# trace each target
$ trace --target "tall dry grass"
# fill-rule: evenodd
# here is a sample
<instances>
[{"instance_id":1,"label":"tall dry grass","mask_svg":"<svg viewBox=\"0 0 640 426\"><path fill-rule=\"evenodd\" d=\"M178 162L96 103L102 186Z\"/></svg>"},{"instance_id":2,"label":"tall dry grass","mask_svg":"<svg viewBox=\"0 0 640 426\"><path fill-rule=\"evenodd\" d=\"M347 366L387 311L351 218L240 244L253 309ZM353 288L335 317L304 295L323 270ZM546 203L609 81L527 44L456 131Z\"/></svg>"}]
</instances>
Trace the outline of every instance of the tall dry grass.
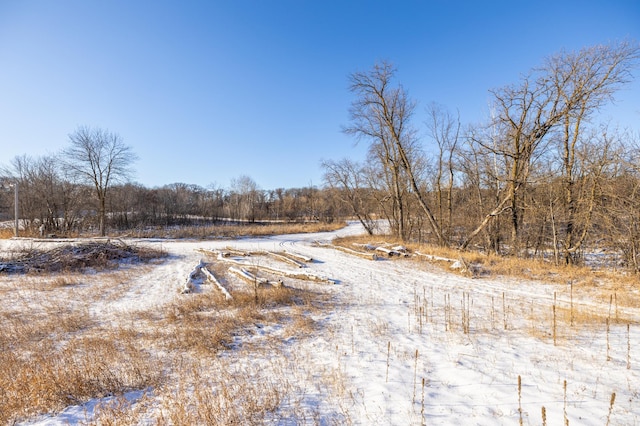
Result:
<instances>
[{"instance_id":1,"label":"tall dry grass","mask_svg":"<svg viewBox=\"0 0 640 426\"><path fill-rule=\"evenodd\" d=\"M97 417L90 424L136 424L143 418L151 418L161 424L227 424L231 421L256 424L280 409L279 404L285 400L290 404L286 374L274 382L266 383L267 373L250 378L223 372L216 367L229 351L238 349L238 341L244 351L263 351L280 347L282 339L293 337L300 338L316 330L317 325L310 315L322 309L324 294L289 287L259 288L257 294L251 289L235 291L230 301L216 291L185 295L164 306L126 313L121 317L103 310L99 316L93 307L118 298L149 268L148 264L122 270L107 270L85 276L80 274L28 275L0 281L0 293L10 302L0 306L0 424L11 424L98 398L111 397L97 408ZM146 396L131 402L123 396L130 391L146 392ZM284 331L275 336L263 331L270 327ZM190 367L197 364L201 367L202 375ZM158 399L162 406L158 415Z\"/></svg>"},{"instance_id":2,"label":"tall dry grass","mask_svg":"<svg viewBox=\"0 0 640 426\"><path fill-rule=\"evenodd\" d=\"M419 256L412 257L410 261L423 261L440 266L452 273L470 274L466 269L450 269L453 261L460 260L473 268L473 277L507 277L514 278L514 286L521 280L534 280L552 284L572 285L576 295L582 295L603 303L607 302L611 296L615 294L619 305L636 308L640 307L640 292L638 292L638 276L624 271L575 265L556 265L552 262L534 258L519 258L469 251L461 251L450 248L428 245L421 245L410 243L403 243L399 240L388 236L352 236L334 239L334 244L352 248L354 243L359 244L385 244L390 246L403 245L411 251L433 256L439 259L447 259L451 261L429 259Z\"/></svg>"},{"instance_id":3,"label":"tall dry grass","mask_svg":"<svg viewBox=\"0 0 640 426\"><path fill-rule=\"evenodd\" d=\"M226 239L237 238L247 236L269 236L273 235L307 233L325 232L337 230L344 227L345 223L341 222L329 223L314 222L302 223L293 222L273 223L222 223L206 225L192 225L169 227L151 227L129 231L115 232L111 234L115 236L129 236L139 238L164 238L179 239L183 238L206 239L213 239L217 238Z\"/></svg>"},{"instance_id":4,"label":"tall dry grass","mask_svg":"<svg viewBox=\"0 0 640 426\"><path fill-rule=\"evenodd\" d=\"M99 333L91 333L83 313L63 313L57 312L55 316L17 321L3 323L10 332L4 333L0 346L0 424L9 424L38 414L60 410L66 406L109 395L122 393L134 389L143 389L157 384L160 378L158 364L151 354L138 346L135 341L122 339L115 330L104 330ZM62 326L52 325L57 320ZM64 324L74 324L73 328Z\"/></svg>"},{"instance_id":5,"label":"tall dry grass","mask_svg":"<svg viewBox=\"0 0 640 426\"><path fill-rule=\"evenodd\" d=\"M333 231L345 227L345 222L326 223L322 222L255 222L253 223L221 223L202 225L158 226L152 226L140 229L126 230L121 231L113 229L108 229L108 237L162 238L180 239L185 238L203 239L222 238L236 238L244 236L266 236L284 234L311 233ZM71 238L94 237L95 233L74 232L66 233L57 237ZM0 228L0 239L9 239L15 236L13 228ZM20 237L27 238L40 238L40 234L35 230L20 230Z\"/></svg>"}]
</instances>

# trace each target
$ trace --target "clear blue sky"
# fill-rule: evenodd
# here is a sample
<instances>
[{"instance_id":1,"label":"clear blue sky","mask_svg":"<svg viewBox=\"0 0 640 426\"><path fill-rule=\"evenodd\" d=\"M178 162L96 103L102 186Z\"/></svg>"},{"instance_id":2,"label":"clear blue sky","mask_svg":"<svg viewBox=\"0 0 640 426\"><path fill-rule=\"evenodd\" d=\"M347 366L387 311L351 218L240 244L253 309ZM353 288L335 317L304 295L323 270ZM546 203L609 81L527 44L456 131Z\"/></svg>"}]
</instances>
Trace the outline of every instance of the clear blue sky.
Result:
<instances>
[{"instance_id":1,"label":"clear blue sky","mask_svg":"<svg viewBox=\"0 0 640 426\"><path fill-rule=\"evenodd\" d=\"M231 179L248 174L262 189L288 188L322 184L321 159L363 158L366 148L340 132L348 122L348 109L351 102L347 78L351 72L368 70L378 60L388 60L398 68L398 79L418 103L416 125L422 123L425 105L435 101L453 110L459 109L463 124L485 119L490 89L517 82L521 74L542 63L543 58L558 52L628 38L640 41L640 0L510 1L242 0L213 1L121 0L95 1L85 0L0 0L0 163L6 164L17 155L52 154L68 145L68 134L83 124L117 132L139 156L134 180L150 187L177 182L228 187ZM640 132L640 84L639 80L618 95L617 106L608 112L612 121Z\"/></svg>"}]
</instances>

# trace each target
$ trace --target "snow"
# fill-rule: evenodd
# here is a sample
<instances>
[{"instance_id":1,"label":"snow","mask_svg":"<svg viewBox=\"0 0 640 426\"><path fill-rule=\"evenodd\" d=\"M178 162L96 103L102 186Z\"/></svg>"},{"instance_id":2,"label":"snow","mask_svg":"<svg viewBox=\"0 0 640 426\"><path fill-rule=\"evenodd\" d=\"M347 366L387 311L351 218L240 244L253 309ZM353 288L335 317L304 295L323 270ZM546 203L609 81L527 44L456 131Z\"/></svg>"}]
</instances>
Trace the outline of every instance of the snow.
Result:
<instances>
[{"instance_id":1,"label":"snow","mask_svg":"<svg viewBox=\"0 0 640 426\"><path fill-rule=\"evenodd\" d=\"M178 298L194 296L178 293L186 278L204 256L198 249L219 250L229 246L246 251L266 250L291 252L315 260L304 267L310 274L330 278L336 284L308 283L331 294L332 306L324 308L319 329L312 337L292 340L282 349L287 356L282 361L300 401L323 424L344 423L368 425L475 424L542 424L542 406L549 424L601 425L607 423L619 425L640 425L640 313L637 308L621 306L616 309L619 320L611 324L609 332L602 325L561 326L556 344L552 335L553 303L566 308L571 304L568 286L497 277L475 279L446 271L423 260L396 258L365 259L324 245L337 236L363 233L356 222L335 233L288 235L220 241L128 241L134 244L147 244L168 252L168 260L148 268L140 285L125 288L120 295L93 306L93 313L114 318L123 313L160 306ZM95 400L25 423L32 425L82 424L90 420L96 406L105 400ZM273 361L258 356L247 359L247 352L230 349L220 356L228 361L231 373L247 374ZM574 290L573 307L606 315L610 306ZM153 391L141 390L125 395L131 405L141 398L153 398ZM275 424L315 423L307 419L277 418ZM315 383L331 376L339 386L327 387ZM280 332L277 326L257 327L264 334ZM17 241L1 241L0 250L6 250ZM616 399L610 413L610 397L615 391Z\"/></svg>"}]
</instances>

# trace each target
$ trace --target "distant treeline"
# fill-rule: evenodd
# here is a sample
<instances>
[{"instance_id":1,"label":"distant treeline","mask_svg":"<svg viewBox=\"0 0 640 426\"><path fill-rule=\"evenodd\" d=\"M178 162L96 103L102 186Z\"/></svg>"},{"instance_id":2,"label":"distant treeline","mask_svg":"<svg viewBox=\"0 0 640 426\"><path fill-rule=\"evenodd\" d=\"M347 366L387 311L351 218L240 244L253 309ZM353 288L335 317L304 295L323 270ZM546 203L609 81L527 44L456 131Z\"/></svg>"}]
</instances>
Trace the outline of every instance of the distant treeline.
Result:
<instances>
[{"instance_id":1,"label":"distant treeline","mask_svg":"<svg viewBox=\"0 0 640 426\"><path fill-rule=\"evenodd\" d=\"M149 188L139 184L131 183L116 185L109 188L106 201L106 224L108 229L119 231L153 226L181 226L230 221L242 222L279 221L285 222L318 221L330 222L348 215L347 208L336 194L336 190L313 187L287 189L261 190L249 177L241 177L232 189L206 188L193 184L176 183L157 188ZM34 169L32 173L18 178L20 222L32 235L38 233L41 225L46 233L60 235L97 230L99 218L95 190L88 185L71 182L45 172L55 170L38 167L52 159L31 159L22 157L13 161L22 163L21 169ZM14 208L13 190L6 189L0 193L0 220L13 220ZM5 189L14 179L4 178Z\"/></svg>"}]
</instances>

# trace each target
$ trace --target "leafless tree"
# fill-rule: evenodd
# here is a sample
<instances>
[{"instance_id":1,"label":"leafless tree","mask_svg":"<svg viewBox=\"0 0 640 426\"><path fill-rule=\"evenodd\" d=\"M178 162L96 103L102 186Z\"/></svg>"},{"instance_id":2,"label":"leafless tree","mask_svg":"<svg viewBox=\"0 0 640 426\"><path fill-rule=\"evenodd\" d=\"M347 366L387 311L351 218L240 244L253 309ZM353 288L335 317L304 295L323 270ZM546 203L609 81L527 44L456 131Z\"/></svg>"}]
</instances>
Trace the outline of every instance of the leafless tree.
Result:
<instances>
[{"instance_id":1,"label":"leafless tree","mask_svg":"<svg viewBox=\"0 0 640 426\"><path fill-rule=\"evenodd\" d=\"M561 114L558 109L559 99L544 75L525 77L520 85L509 86L491 92L494 98L493 107L495 113L490 124L492 138L487 139L479 138L469 140L500 161L504 182L504 190L497 203L461 245L462 249L466 248L470 241L488 225L490 221L506 211L510 211L511 238L512 252L518 253L518 238L523 212L523 193L528 180L532 165L538 154L545 137L559 121Z\"/></svg>"},{"instance_id":2,"label":"leafless tree","mask_svg":"<svg viewBox=\"0 0 640 426\"><path fill-rule=\"evenodd\" d=\"M515 254L519 251L519 235L523 219L525 194L532 168L546 153L554 136L559 135L562 147L565 194L564 198L566 205L571 206L574 195L572 171L575 167L575 149L581 138L584 121L607 101L611 100L613 93L629 78L631 69L638 57L638 46L630 43L622 43L584 49L577 53L562 53L547 60L546 65L533 71L518 84L491 91L494 99L492 106L495 113L490 125L496 136L488 139L472 138L471 142L500 160L503 171L504 190L497 203L465 240L460 247L465 249L470 241L494 219L504 212L510 212L511 248ZM566 228L565 251L571 253L573 245L574 231L569 218ZM573 207L568 207L570 217Z\"/></svg>"},{"instance_id":3,"label":"leafless tree","mask_svg":"<svg viewBox=\"0 0 640 426\"><path fill-rule=\"evenodd\" d=\"M607 102L612 100L615 92L631 79L631 71L640 56L640 49L638 45L627 42L613 44L592 46L573 53L565 53L551 57L548 61L545 68L563 105L563 113L558 140L561 162L563 194L562 199L566 212L562 249L566 263L572 262L572 255L580 248L589 224L585 224L580 230L577 222L580 187L579 183L584 177L580 170L579 152L591 151L588 146L598 139L590 136L589 124L593 114ZM610 145L603 140L594 145L601 147ZM598 149L592 152L599 157L602 151ZM609 139L604 131L603 139Z\"/></svg>"},{"instance_id":4,"label":"leafless tree","mask_svg":"<svg viewBox=\"0 0 640 426\"><path fill-rule=\"evenodd\" d=\"M625 133L619 136L621 143L619 147L620 160L617 166L617 173L602 182L601 199L602 206L597 212L597 216L594 220L600 233L601 240L606 242L609 248L622 253L624 262L633 273L640 273L640 134Z\"/></svg>"},{"instance_id":5,"label":"leafless tree","mask_svg":"<svg viewBox=\"0 0 640 426\"><path fill-rule=\"evenodd\" d=\"M369 188L366 187L366 179L362 166L348 159L344 159L339 161L323 161L322 166L325 171L324 176L325 183L331 188L335 188L339 190L342 202L349 206L351 212L363 226L369 235L373 235L375 227L375 221L371 215L370 206L366 199L366 193Z\"/></svg>"},{"instance_id":6,"label":"leafless tree","mask_svg":"<svg viewBox=\"0 0 640 426\"><path fill-rule=\"evenodd\" d=\"M455 183L455 165L458 155L458 148L460 137L460 119L459 114L455 117L443 106L435 104L428 105L426 125L430 136L437 144L437 152L434 189L437 205L439 228L443 230L443 238L451 239L453 223L453 190Z\"/></svg>"},{"instance_id":7,"label":"leafless tree","mask_svg":"<svg viewBox=\"0 0 640 426\"><path fill-rule=\"evenodd\" d=\"M230 190L234 212L235 213L231 216L237 219L247 220L251 222L256 221L257 209L264 196L263 192L252 178L246 175L242 175L237 178L232 179Z\"/></svg>"},{"instance_id":8,"label":"leafless tree","mask_svg":"<svg viewBox=\"0 0 640 426\"><path fill-rule=\"evenodd\" d=\"M116 183L126 181L132 174L132 164L137 158L130 147L125 145L120 135L100 128L93 128L82 126L69 135L70 146L63 151L63 159L65 167L70 176L79 182L86 183L94 188L98 203L99 229L102 236L106 236L106 202L109 189Z\"/></svg>"},{"instance_id":9,"label":"leafless tree","mask_svg":"<svg viewBox=\"0 0 640 426\"><path fill-rule=\"evenodd\" d=\"M69 231L74 224L82 207L82 187L69 181L60 169L60 161L57 155L45 155L38 157L22 155L14 158L9 166L2 167L0 174L11 181L17 181L21 189L21 194L19 198L21 217L24 226L32 232L37 228L42 227L42 231L61 233Z\"/></svg>"},{"instance_id":10,"label":"leafless tree","mask_svg":"<svg viewBox=\"0 0 640 426\"><path fill-rule=\"evenodd\" d=\"M389 188L394 204L394 211L398 227L396 232L401 239L407 238L405 227L407 216L404 199L405 187L409 186L425 214L438 243L444 243L440 228L420 187L416 163L418 159L417 139L410 121L416 106L402 86L392 86L395 70L388 62L377 63L369 72L357 72L352 74L350 89L356 96L350 111L351 125L344 129L347 134L366 139L370 142L370 159L377 159L389 178Z\"/></svg>"}]
</instances>

